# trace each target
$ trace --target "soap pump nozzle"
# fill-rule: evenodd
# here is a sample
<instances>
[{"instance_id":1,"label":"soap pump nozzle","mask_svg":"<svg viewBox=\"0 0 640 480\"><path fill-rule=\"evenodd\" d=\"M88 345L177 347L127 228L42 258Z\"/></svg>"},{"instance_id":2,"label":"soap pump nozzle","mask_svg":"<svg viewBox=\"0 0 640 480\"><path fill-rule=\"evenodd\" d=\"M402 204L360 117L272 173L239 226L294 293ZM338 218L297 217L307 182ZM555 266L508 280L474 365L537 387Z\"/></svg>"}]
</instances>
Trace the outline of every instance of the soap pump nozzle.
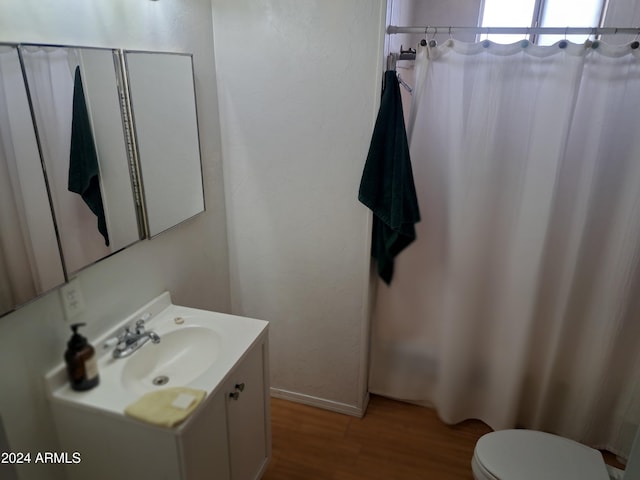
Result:
<instances>
[{"instance_id":1,"label":"soap pump nozzle","mask_svg":"<svg viewBox=\"0 0 640 480\"><path fill-rule=\"evenodd\" d=\"M72 336L69 340L67 345L70 350L76 351L80 350L86 346L88 342L86 338L78 333L78 329L81 327L86 326L86 323L73 323L70 327L73 332Z\"/></svg>"}]
</instances>

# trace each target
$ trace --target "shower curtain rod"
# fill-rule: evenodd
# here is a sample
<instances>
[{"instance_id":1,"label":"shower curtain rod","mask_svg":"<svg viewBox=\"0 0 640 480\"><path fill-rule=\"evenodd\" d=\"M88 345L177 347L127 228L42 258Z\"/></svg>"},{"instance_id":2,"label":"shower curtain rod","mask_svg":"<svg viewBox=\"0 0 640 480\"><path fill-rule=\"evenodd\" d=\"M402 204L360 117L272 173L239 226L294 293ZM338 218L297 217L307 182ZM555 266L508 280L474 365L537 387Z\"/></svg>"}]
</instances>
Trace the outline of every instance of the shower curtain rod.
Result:
<instances>
[{"instance_id":1,"label":"shower curtain rod","mask_svg":"<svg viewBox=\"0 0 640 480\"><path fill-rule=\"evenodd\" d=\"M640 27L470 27L448 26L419 26L413 27L388 25L387 30L387 34L407 34L411 33L416 34L444 34L465 33L488 34L554 34L558 35L587 34L593 35L614 34L631 34L640 35Z\"/></svg>"}]
</instances>

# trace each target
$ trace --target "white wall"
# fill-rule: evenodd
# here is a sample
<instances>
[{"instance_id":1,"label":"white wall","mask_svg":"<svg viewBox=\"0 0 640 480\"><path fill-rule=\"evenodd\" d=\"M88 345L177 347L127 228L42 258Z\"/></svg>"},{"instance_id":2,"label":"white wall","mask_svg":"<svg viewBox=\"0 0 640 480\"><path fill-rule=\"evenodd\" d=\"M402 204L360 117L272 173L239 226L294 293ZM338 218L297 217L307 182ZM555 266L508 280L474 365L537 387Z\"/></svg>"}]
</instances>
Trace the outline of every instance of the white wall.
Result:
<instances>
[{"instance_id":1,"label":"white wall","mask_svg":"<svg viewBox=\"0 0 640 480\"><path fill-rule=\"evenodd\" d=\"M135 0L4 0L0 5L0 42L35 42L187 52L194 52L194 61L207 212L151 241L144 241L80 273L79 279L88 307L79 320L88 322L87 335L93 336L106 330L124 315L165 290L171 290L175 302L202 308L229 311L228 261L216 91L210 0ZM58 294L53 292L0 320L0 413L11 447L16 451L44 451L59 450L43 388L42 375L61 360L68 335ZM32 464L19 467L20 480L57 480L63 478L61 467Z\"/></svg>"},{"instance_id":2,"label":"white wall","mask_svg":"<svg viewBox=\"0 0 640 480\"><path fill-rule=\"evenodd\" d=\"M363 407L368 346L367 317L370 230L368 210L357 201L359 183L372 132L380 91L385 1L357 0L324 2L291 0L213 0L214 31L225 168L225 190L227 197L232 305L234 313L270 320L271 380L274 394L358 415Z\"/></svg>"},{"instance_id":3,"label":"white wall","mask_svg":"<svg viewBox=\"0 0 640 480\"><path fill-rule=\"evenodd\" d=\"M389 0L387 25L405 26L477 26L478 22L482 0ZM443 42L449 37L448 33L434 35L432 30L427 35L421 34L399 34L389 35L386 44L387 51L394 52L399 52L401 47L415 49L419 41L425 37ZM457 33L454 38L462 41L471 42L475 41L475 34L463 34Z\"/></svg>"}]
</instances>

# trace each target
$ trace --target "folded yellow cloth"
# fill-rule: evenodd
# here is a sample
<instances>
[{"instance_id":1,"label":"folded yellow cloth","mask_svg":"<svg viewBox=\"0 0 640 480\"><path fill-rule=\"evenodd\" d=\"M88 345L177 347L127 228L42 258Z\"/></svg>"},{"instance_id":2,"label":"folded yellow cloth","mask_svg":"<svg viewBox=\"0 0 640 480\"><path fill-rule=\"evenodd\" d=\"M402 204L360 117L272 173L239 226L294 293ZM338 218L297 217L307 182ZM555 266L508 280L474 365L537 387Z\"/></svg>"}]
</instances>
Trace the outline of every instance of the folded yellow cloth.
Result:
<instances>
[{"instance_id":1,"label":"folded yellow cloth","mask_svg":"<svg viewBox=\"0 0 640 480\"><path fill-rule=\"evenodd\" d=\"M147 393L136 401L125 408L125 414L133 418L155 425L171 428L181 423L191 414L206 395L206 391L185 387L171 387Z\"/></svg>"}]
</instances>

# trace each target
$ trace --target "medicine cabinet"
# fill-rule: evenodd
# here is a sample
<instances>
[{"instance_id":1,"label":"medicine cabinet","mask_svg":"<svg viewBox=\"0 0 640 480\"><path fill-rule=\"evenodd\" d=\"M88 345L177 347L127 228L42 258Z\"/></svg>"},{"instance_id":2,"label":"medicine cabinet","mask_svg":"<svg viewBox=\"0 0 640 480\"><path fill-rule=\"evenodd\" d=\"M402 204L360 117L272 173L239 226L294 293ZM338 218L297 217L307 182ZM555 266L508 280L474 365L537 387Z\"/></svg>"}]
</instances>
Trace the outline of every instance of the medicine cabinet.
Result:
<instances>
[{"instance_id":1,"label":"medicine cabinet","mask_svg":"<svg viewBox=\"0 0 640 480\"><path fill-rule=\"evenodd\" d=\"M147 230L149 235L153 236L203 211L204 203L194 84L191 55L186 55L126 51L125 58L129 87L131 107L144 194Z\"/></svg>"},{"instance_id":2,"label":"medicine cabinet","mask_svg":"<svg viewBox=\"0 0 640 480\"><path fill-rule=\"evenodd\" d=\"M112 49L21 44L0 46L0 316L63 283L80 270L145 238L150 238L205 210L192 59L188 54L125 51Z\"/></svg>"}]
</instances>

